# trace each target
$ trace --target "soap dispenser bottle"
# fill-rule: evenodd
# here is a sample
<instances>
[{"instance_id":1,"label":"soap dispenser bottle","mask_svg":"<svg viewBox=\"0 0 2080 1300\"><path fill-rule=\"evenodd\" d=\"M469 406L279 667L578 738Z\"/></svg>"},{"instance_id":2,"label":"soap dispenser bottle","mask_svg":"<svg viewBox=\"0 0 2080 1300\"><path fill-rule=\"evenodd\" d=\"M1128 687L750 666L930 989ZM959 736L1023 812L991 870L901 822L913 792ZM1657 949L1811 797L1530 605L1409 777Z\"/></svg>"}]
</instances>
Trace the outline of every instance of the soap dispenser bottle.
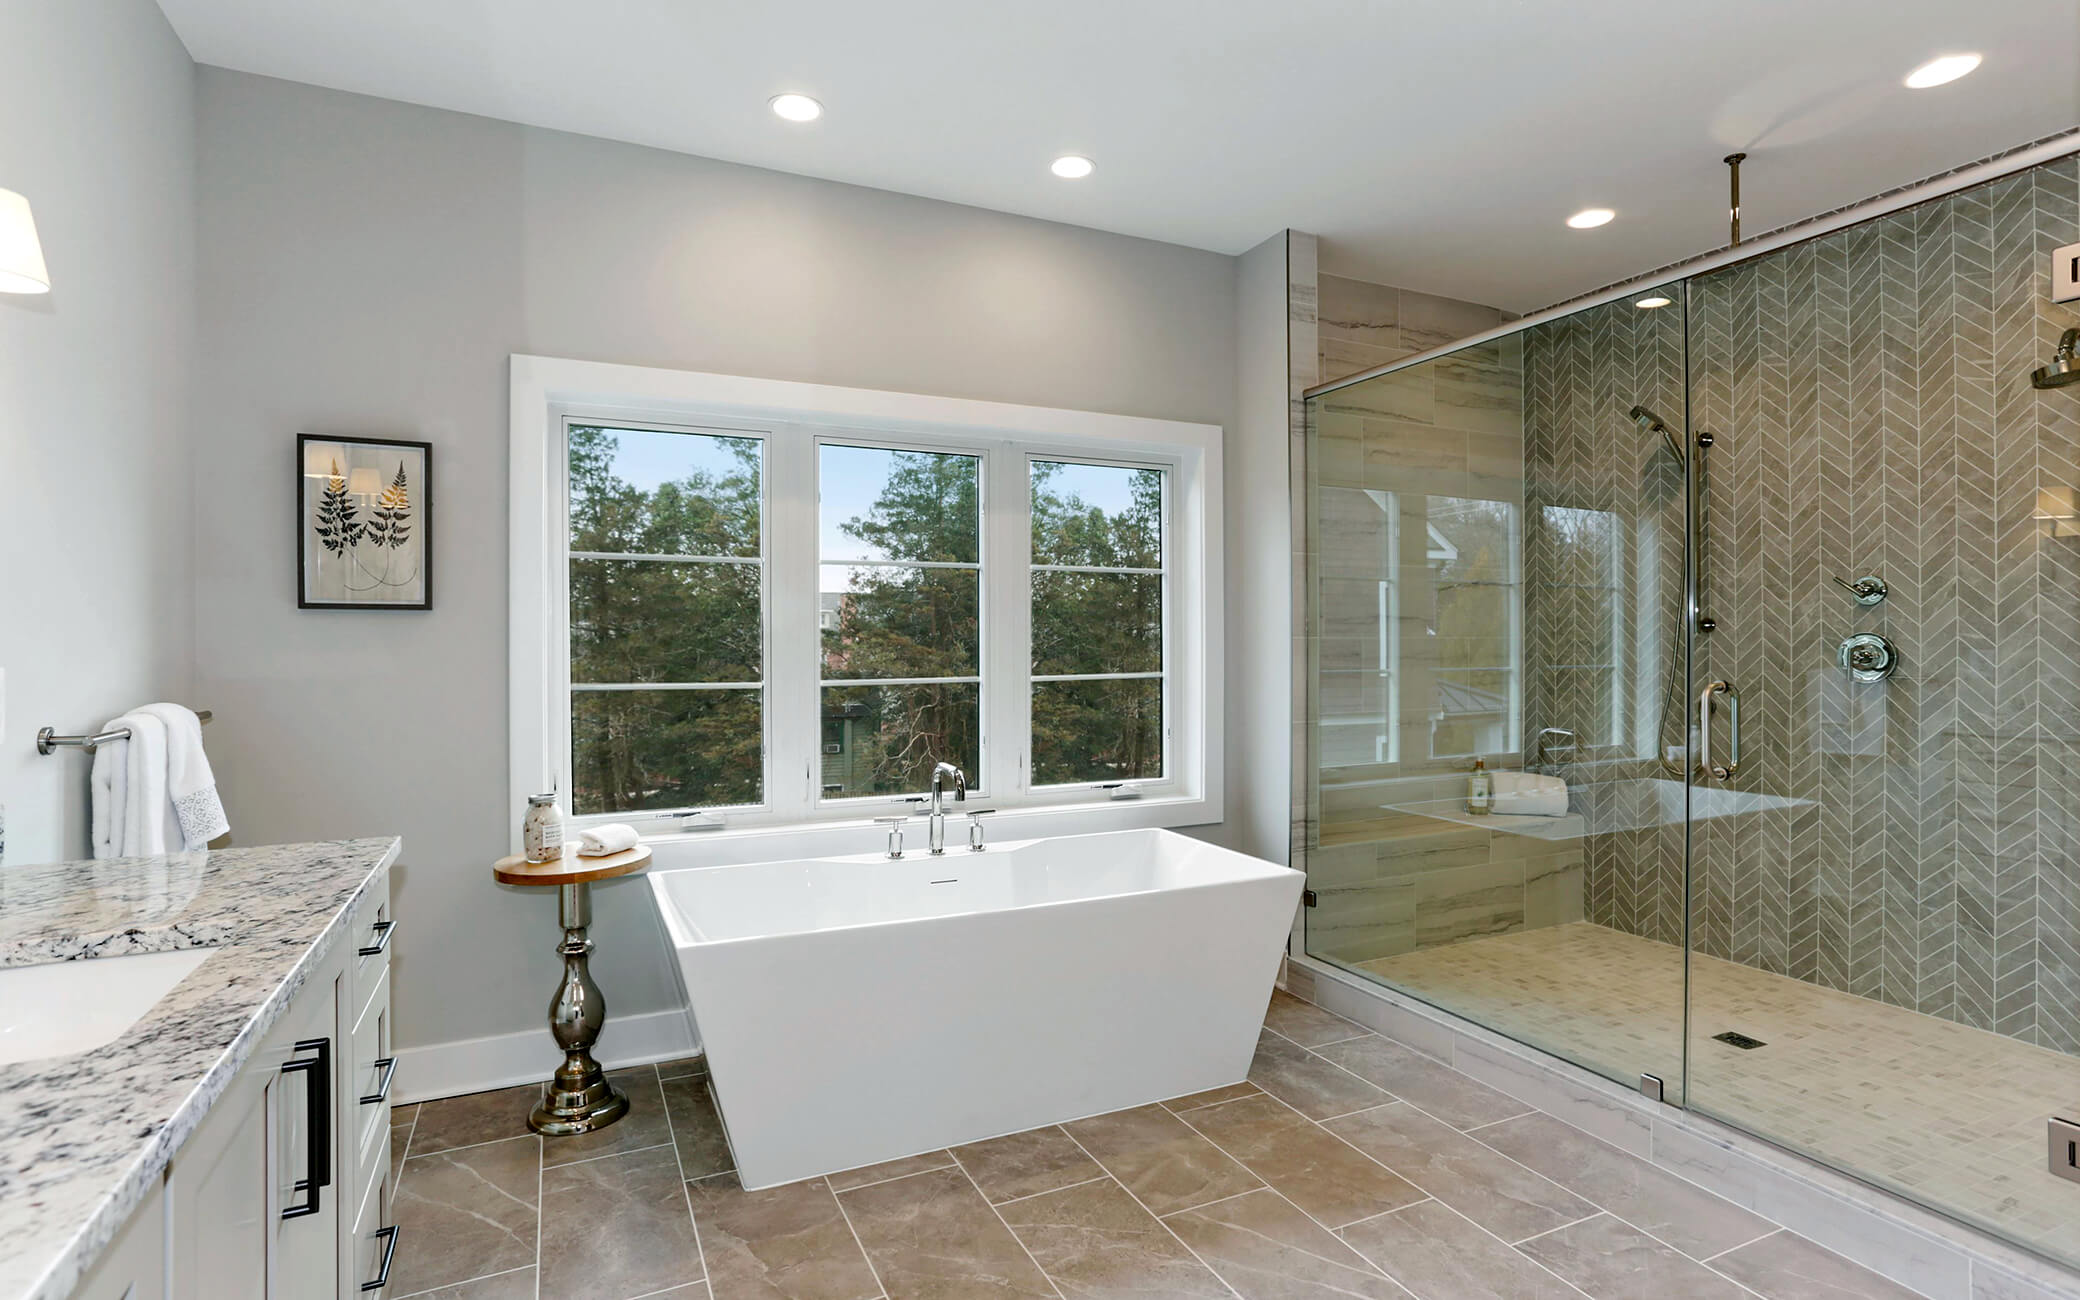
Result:
<instances>
[{"instance_id":1,"label":"soap dispenser bottle","mask_svg":"<svg viewBox=\"0 0 2080 1300\"><path fill-rule=\"evenodd\" d=\"M1467 812L1472 815L1486 815L1492 812L1493 796L1493 776L1486 770L1484 760L1476 757L1468 780L1466 806Z\"/></svg>"}]
</instances>

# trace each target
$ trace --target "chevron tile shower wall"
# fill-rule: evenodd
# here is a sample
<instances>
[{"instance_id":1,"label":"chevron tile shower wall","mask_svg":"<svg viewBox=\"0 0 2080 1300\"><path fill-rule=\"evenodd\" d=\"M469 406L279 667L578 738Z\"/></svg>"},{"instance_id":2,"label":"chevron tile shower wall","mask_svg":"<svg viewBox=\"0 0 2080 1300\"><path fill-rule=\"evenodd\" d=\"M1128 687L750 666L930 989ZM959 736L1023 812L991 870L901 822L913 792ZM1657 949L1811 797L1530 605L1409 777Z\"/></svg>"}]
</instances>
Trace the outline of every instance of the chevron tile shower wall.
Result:
<instances>
[{"instance_id":1,"label":"chevron tile shower wall","mask_svg":"<svg viewBox=\"0 0 2080 1300\"><path fill-rule=\"evenodd\" d=\"M1780 810L1695 822L1693 943L1704 953L2073 1053L2080 1050L2080 531L2069 517L2080 494L2080 400L2031 388L2027 377L2080 315L2048 299L2048 252L2080 237L2080 162L2069 158L1691 281L1688 302L1691 427L1714 432L1707 526L1707 602L1720 627L1699 639L1693 681L1722 676L1743 691L1745 764L1732 786L1800 801ZM1674 311L1646 312L1620 302L1525 334L1528 500L1626 511L1636 537L1681 537L1669 494L1638 487L1653 452L1625 426L1628 400L1681 410L1683 353ZM1590 835L1586 906L1592 922L1665 942L1682 942L1681 826ZM1527 733L1550 724L1580 729L1609 703L1574 690L1565 675L1605 633L1556 595L1569 576L1533 531L1527 556ZM1653 636L1679 592L1680 564L1666 553L1628 573L1641 655L1667 653ZM1901 647L1904 668L1881 684L1852 684L1834 663L1837 642L1854 631L1879 631ZM1659 682L1640 671L1618 707L1635 739L1658 708ZM1890 584L1885 603L1865 609L1829 580L1871 573Z\"/></svg>"}]
</instances>

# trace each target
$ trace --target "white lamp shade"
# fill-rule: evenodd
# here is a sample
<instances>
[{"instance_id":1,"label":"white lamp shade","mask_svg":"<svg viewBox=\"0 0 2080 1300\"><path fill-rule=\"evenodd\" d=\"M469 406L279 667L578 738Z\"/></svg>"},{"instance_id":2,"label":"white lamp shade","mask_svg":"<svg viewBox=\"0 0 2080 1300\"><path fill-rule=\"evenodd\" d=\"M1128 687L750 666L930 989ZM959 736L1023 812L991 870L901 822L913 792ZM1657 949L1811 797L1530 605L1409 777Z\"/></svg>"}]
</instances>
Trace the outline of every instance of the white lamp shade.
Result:
<instances>
[{"instance_id":1,"label":"white lamp shade","mask_svg":"<svg viewBox=\"0 0 2080 1300\"><path fill-rule=\"evenodd\" d=\"M49 289L49 278L28 201L21 194L0 188L0 292L23 294L46 293Z\"/></svg>"}]
</instances>

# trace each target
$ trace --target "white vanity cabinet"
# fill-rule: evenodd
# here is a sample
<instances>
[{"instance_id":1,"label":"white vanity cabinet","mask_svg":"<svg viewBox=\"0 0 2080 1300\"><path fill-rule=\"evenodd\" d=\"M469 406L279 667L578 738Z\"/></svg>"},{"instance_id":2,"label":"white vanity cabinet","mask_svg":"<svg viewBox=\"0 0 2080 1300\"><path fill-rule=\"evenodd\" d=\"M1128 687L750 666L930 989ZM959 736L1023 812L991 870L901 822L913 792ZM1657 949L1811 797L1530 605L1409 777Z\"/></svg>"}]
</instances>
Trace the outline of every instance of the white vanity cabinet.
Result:
<instances>
[{"instance_id":1,"label":"white vanity cabinet","mask_svg":"<svg viewBox=\"0 0 2080 1300\"><path fill-rule=\"evenodd\" d=\"M386 874L377 878L354 910L347 935L320 964L190 1138L172 1154L163 1189L144 1203L74 1293L74 1300L354 1300L382 1296L395 1235L388 1216L390 906Z\"/></svg>"}]
</instances>

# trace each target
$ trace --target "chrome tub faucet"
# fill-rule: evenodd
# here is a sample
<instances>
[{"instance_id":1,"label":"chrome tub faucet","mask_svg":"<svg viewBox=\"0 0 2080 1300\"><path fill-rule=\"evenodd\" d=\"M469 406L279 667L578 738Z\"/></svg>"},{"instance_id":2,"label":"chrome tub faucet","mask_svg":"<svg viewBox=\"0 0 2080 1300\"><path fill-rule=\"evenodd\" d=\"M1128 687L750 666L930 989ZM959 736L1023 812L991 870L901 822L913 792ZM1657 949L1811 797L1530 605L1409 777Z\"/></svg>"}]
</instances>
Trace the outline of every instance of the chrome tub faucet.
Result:
<instances>
[{"instance_id":1,"label":"chrome tub faucet","mask_svg":"<svg viewBox=\"0 0 2080 1300\"><path fill-rule=\"evenodd\" d=\"M943 807L943 786L946 778L952 778L954 802L965 802L966 782L964 774L957 766L942 761L933 769L928 810L928 848L931 855L943 855L945 840L945 811Z\"/></svg>"}]
</instances>

